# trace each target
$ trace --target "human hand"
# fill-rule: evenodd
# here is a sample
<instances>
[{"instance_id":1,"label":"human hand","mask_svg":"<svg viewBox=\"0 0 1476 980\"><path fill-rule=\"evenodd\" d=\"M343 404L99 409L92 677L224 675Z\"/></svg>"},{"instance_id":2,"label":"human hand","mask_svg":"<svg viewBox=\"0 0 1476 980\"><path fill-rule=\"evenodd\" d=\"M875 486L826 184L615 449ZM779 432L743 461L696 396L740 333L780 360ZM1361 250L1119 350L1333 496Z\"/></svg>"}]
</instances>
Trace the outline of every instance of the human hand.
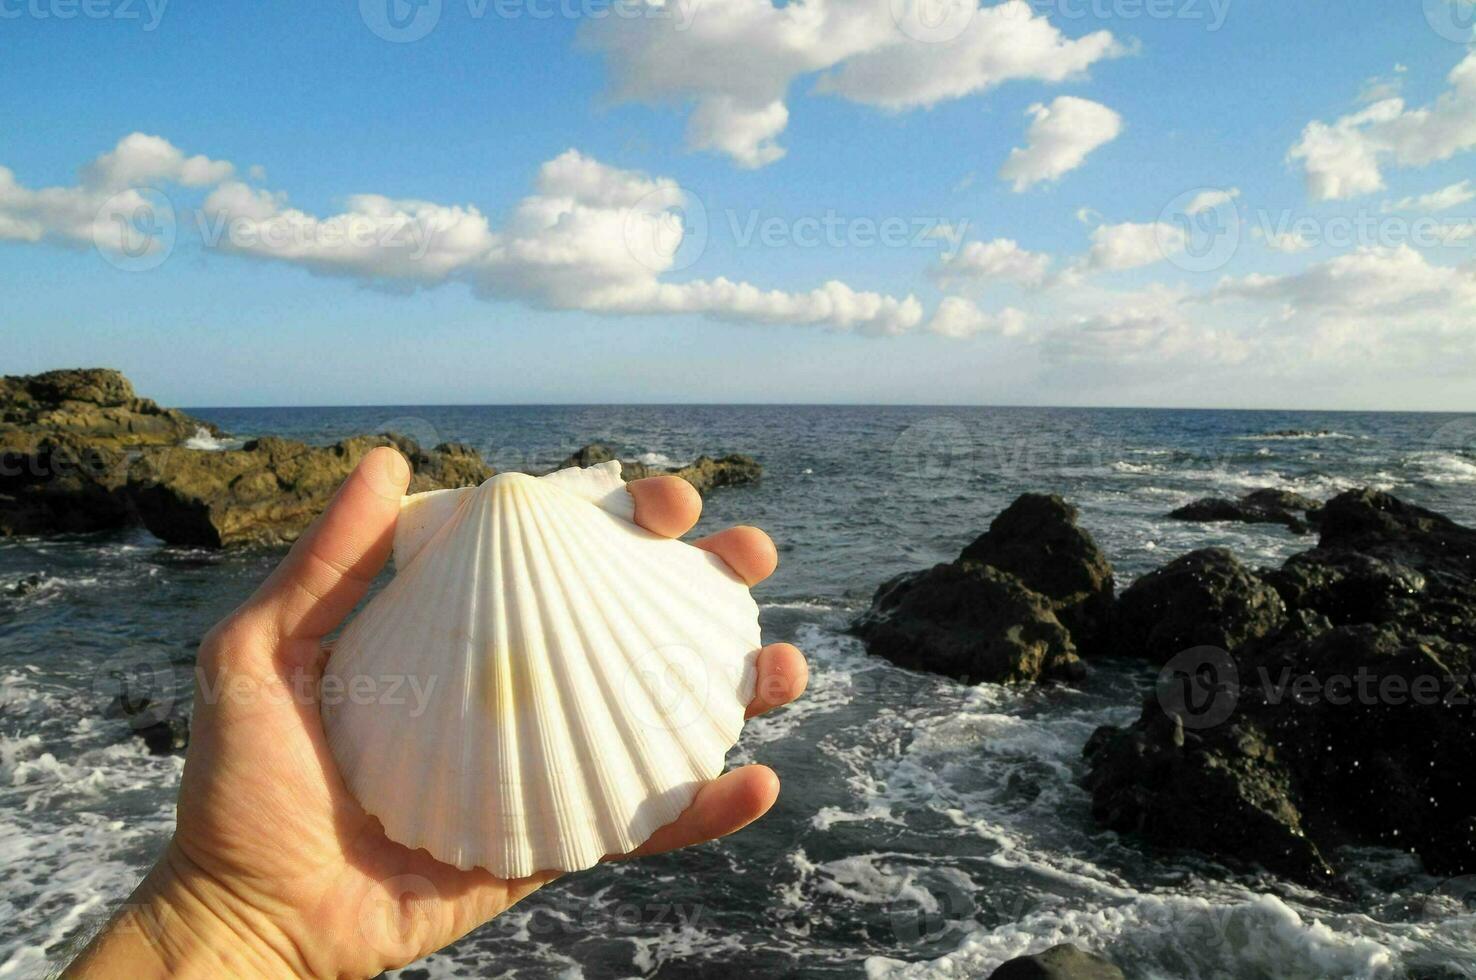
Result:
<instances>
[{"instance_id":1,"label":"human hand","mask_svg":"<svg viewBox=\"0 0 1476 980\"><path fill-rule=\"evenodd\" d=\"M320 518L251 598L212 630L201 645L191 739L180 790L176 831L164 854L122 911L67 972L80 976L370 976L430 954L492 918L560 874L552 871L507 881L480 869L463 871L391 841L348 792L326 744L317 690L326 658L322 640L350 614L387 560L410 468L396 451L384 447L367 454ZM766 813L778 794L778 778L765 766L750 765L726 773L702 788L679 819L657 831L634 855L664 852L731 834ZM629 483L637 523L657 534L676 537L695 525L702 503L691 486L672 476ZM808 667L797 648L776 643L761 650L752 716L795 699L805 687ZM751 586L771 574L778 558L770 538L752 527L733 527L694 543L718 555Z\"/></svg>"}]
</instances>

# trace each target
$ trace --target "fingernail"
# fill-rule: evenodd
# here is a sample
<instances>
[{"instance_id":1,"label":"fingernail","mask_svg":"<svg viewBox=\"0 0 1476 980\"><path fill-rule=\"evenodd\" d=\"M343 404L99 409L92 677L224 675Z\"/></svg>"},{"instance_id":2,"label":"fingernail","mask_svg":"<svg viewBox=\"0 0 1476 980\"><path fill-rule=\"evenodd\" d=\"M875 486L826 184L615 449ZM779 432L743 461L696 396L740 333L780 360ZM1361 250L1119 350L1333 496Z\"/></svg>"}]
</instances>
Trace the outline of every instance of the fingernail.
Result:
<instances>
[{"instance_id":1,"label":"fingernail","mask_svg":"<svg viewBox=\"0 0 1476 980\"><path fill-rule=\"evenodd\" d=\"M365 468L365 476L375 490L385 496L400 497L405 493L410 477L410 469L408 463L401 453L393 449L386 449L382 451L376 451L372 454L378 459L377 463Z\"/></svg>"}]
</instances>

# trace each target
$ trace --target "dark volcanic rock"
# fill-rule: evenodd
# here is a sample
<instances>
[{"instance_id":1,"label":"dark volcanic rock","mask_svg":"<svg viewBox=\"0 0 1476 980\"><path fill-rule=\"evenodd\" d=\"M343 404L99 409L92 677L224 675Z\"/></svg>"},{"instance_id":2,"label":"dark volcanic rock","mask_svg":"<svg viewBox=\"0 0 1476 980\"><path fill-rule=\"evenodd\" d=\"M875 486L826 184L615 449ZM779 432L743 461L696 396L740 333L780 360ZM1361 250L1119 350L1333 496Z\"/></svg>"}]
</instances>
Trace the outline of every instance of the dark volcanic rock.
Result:
<instances>
[{"instance_id":1,"label":"dark volcanic rock","mask_svg":"<svg viewBox=\"0 0 1476 980\"><path fill-rule=\"evenodd\" d=\"M1426 588L1426 577L1417 570L1397 562L1342 548L1316 549L1294 555L1279 569L1263 572L1261 576L1276 589L1290 611L1306 610L1325 616L1336 625L1389 621L1418 613Z\"/></svg>"},{"instance_id":2,"label":"dark volcanic rock","mask_svg":"<svg viewBox=\"0 0 1476 980\"><path fill-rule=\"evenodd\" d=\"M1455 584L1469 583L1476 575L1476 529L1466 528L1435 512L1406 503L1386 493L1364 489L1346 492L1330 500L1324 509L1319 547L1323 549L1348 549L1402 563L1433 577L1448 578Z\"/></svg>"},{"instance_id":3,"label":"dark volcanic rock","mask_svg":"<svg viewBox=\"0 0 1476 980\"><path fill-rule=\"evenodd\" d=\"M1002 964L990 974L988 980L1123 980L1124 973L1105 958L1087 952L1072 944L1062 943L1040 952L1013 958Z\"/></svg>"},{"instance_id":4,"label":"dark volcanic rock","mask_svg":"<svg viewBox=\"0 0 1476 980\"><path fill-rule=\"evenodd\" d=\"M1215 548L1191 552L1134 582L1118 599L1114 649L1121 655L1145 658L1160 664L1182 651L1202 645L1231 650L1246 641L1269 633L1285 620L1285 605L1276 590L1238 562L1228 550Z\"/></svg>"},{"instance_id":5,"label":"dark volcanic rock","mask_svg":"<svg viewBox=\"0 0 1476 980\"><path fill-rule=\"evenodd\" d=\"M686 466L663 469L635 461L621 460L621 475L627 482L659 475L672 475L686 480L703 496L717 488L757 482L762 477L762 466L751 457L740 454L731 454L716 458L702 455ZM619 458L610 447L600 443L593 443L582 447L562 461L554 470L573 466L586 467Z\"/></svg>"},{"instance_id":6,"label":"dark volcanic rock","mask_svg":"<svg viewBox=\"0 0 1476 980\"><path fill-rule=\"evenodd\" d=\"M1309 524L1321 519L1320 503L1293 492L1268 488L1254 491L1236 500L1216 497L1201 498L1171 512L1168 517L1189 521L1261 523L1280 523L1299 534L1309 531Z\"/></svg>"},{"instance_id":7,"label":"dark volcanic rock","mask_svg":"<svg viewBox=\"0 0 1476 980\"><path fill-rule=\"evenodd\" d=\"M143 696L132 696L126 692L121 692L114 697L105 710L105 716L125 719L129 724L133 736L142 740L152 755L166 755L186 749L189 743L190 718L176 709Z\"/></svg>"},{"instance_id":8,"label":"dark volcanic rock","mask_svg":"<svg viewBox=\"0 0 1476 980\"><path fill-rule=\"evenodd\" d=\"M985 563L1017 576L1027 587L1050 598L1058 619L1066 626L1081 653L1088 656L1105 651L1113 614L1114 582L1112 565L1088 532L1077 526L1078 509L1056 495L1024 494L993 520L988 530L963 550L959 560Z\"/></svg>"},{"instance_id":9,"label":"dark volcanic rock","mask_svg":"<svg viewBox=\"0 0 1476 980\"><path fill-rule=\"evenodd\" d=\"M969 682L1020 682L1081 677L1083 669L1069 634L1056 617L1049 599L1025 587L1017 577L992 567L971 562L939 564L930 569L893 578L878 589L871 610L857 622L854 630L863 638L869 651L905 667L947 674Z\"/></svg>"},{"instance_id":10,"label":"dark volcanic rock","mask_svg":"<svg viewBox=\"0 0 1476 980\"><path fill-rule=\"evenodd\" d=\"M249 544L274 545L293 541L323 509L335 491L366 453L377 446L392 445L405 455L414 470L409 492L477 485L494 474L474 451L458 446L444 446L426 453L410 439L391 434L354 437L324 448L270 436L249 442L239 450L205 452L175 447L144 451L129 469L126 493L144 524L152 533L169 543L209 547Z\"/></svg>"},{"instance_id":11,"label":"dark volcanic rock","mask_svg":"<svg viewBox=\"0 0 1476 980\"><path fill-rule=\"evenodd\" d=\"M1327 863L1343 844L1374 844L1413 851L1433 875L1476 874L1476 786L1468 751L1476 726L1476 532L1383 493L1363 490L1340 495L1325 506L1319 545L1265 574L1290 611L1275 627L1270 603L1205 601L1202 585L1166 591L1147 616L1121 609L1121 620L1142 634L1141 620L1189 623L1170 630L1184 646L1207 642L1225 649L1229 676L1213 691L1215 714L1190 714L1189 700L1154 699L1132 727L1099 729L1087 747L1095 816L1104 823L1169 845L1193 847L1227 860L1255 862L1311 884L1328 882ZM1206 574L1200 560L1191 579L1224 583L1246 578L1243 568ZM1184 559L1142 580L1183 576ZM1160 696L1184 662L1178 657L1160 679ZM1240 581L1229 593L1259 594L1260 587ZM1122 596L1123 607L1137 602L1136 585ZM1224 643L1206 639L1216 629L1224 633ZM1227 555L1207 564L1226 566ZM1246 615L1253 605L1267 615Z\"/></svg>"},{"instance_id":12,"label":"dark volcanic rock","mask_svg":"<svg viewBox=\"0 0 1476 980\"><path fill-rule=\"evenodd\" d=\"M1208 731L1185 730L1181 717L1166 714L1155 700L1148 702L1139 721L1126 729L1102 727L1089 740L1084 752L1092 768L1084 783L1092 793L1092 814L1097 821L1119 832L1141 834L1162 846L1197 849L1233 861L1257 863L1298 880L1316 882L1327 878L1331 870L1316 846L1307 839L1299 810L1293 801L1292 776L1264 734L1254 723L1243 721Z\"/></svg>"}]
</instances>

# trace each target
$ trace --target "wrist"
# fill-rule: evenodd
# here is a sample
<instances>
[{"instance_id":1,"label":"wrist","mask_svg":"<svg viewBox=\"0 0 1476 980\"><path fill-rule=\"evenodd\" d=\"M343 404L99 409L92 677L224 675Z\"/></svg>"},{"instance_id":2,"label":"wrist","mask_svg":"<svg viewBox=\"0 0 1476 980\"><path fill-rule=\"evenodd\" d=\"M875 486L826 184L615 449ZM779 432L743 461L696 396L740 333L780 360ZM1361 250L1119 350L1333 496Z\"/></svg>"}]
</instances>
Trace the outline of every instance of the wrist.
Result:
<instances>
[{"instance_id":1,"label":"wrist","mask_svg":"<svg viewBox=\"0 0 1476 980\"><path fill-rule=\"evenodd\" d=\"M171 841L163 856L96 939L65 973L69 977L205 977L272 978L314 975L292 943L260 911L200 870Z\"/></svg>"}]
</instances>

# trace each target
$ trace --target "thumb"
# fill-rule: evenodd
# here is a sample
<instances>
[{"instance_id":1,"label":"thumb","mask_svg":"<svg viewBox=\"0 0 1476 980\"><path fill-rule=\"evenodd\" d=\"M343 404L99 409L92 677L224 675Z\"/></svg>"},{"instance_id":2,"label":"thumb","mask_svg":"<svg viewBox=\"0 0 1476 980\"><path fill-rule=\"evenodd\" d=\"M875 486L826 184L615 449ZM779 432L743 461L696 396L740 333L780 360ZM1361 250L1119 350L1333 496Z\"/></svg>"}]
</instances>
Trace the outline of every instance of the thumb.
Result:
<instances>
[{"instance_id":1,"label":"thumb","mask_svg":"<svg viewBox=\"0 0 1476 980\"><path fill-rule=\"evenodd\" d=\"M318 641L342 622L363 596L390 556L401 501L410 480L410 467L402 455L393 448L379 447L366 454L322 514L247 603L246 608L273 625L279 638Z\"/></svg>"}]
</instances>

